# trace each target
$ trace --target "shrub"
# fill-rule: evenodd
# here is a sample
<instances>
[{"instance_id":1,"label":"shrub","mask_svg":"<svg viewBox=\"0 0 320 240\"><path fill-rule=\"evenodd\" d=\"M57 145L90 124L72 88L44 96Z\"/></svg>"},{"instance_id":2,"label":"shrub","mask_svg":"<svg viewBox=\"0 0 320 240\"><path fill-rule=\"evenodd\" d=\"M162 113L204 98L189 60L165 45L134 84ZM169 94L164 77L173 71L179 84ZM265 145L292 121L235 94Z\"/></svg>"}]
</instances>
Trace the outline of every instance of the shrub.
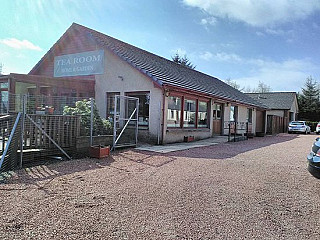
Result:
<instances>
[{"instance_id":1,"label":"shrub","mask_svg":"<svg viewBox=\"0 0 320 240\"><path fill-rule=\"evenodd\" d=\"M78 101L75 103L75 107L71 107L67 106L64 107L63 112L64 115L80 115L81 117L81 125L80 134L82 135L86 135L86 136L90 135L90 131L91 111L91 101L86 99L84 100ZM99 114L98 110L95 103L94 102L93 109L93 135L102 135L111 134L112 132L112 125L110 121L106 119L102 119Z\"/></svg>"}]
</instances>

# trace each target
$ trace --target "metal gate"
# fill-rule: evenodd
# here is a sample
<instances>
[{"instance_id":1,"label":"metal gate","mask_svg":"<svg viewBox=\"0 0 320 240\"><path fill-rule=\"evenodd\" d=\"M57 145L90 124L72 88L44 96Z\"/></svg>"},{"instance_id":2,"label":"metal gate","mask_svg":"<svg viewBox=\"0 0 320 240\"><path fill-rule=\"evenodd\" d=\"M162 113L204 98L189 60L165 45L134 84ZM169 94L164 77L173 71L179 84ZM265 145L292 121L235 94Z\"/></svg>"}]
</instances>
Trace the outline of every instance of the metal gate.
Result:
<instances>
[{"instance_id":1,"label":"metal gate","mask_svg":"<svg viewBox=\"0 0 320 240\"><path fill-rule=\"evenodd\" d=\"M116 95L114 103L114 113L113 122L114 126L113 141L113 145L112 149L114 150L115 148L132 146L136 146L138 141L138 127L139 103L139 99L134 97Z\"/></svg>"}]
</instances>

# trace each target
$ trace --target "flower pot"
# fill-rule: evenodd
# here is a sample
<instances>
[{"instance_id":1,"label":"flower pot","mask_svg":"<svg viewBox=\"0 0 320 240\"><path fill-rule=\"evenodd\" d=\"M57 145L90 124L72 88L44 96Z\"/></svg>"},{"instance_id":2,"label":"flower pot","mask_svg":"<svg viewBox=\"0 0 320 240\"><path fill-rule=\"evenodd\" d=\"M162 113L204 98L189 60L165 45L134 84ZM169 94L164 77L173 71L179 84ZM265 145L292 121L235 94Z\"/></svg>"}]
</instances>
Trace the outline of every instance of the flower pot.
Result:
<instances>
[{"instance_id":1,"label":"flower pot","mask_svg":"<svg viewBox=\"0 0 320 240\"><path fill-rule=\"evenodd\" d=\"M98 145L96 146L91 146L90 149L90 157L95 158L101 159L102 158L108 157L110 153L110 146L104 146Z\"/></svg>"},{"instance_id":2,"label":"flower pot","mask_svg":"<svg viewBox=\"0 0 320 240\"><path fill-rule=\"evenodd\" d=\"M54 112L54 108L52 107L46 107L45 110L47 114L53 114Z\"/></svg>"},{"instance_id":3,"label":"flower pot","mask_svg":"<svg viewBox=\"0 0 320 240\"><path fill-rule=\"evenodd\" d=\"M195 140L194 137L195 136L185 136L184 138L184 142L191 142Z\"/></svg>"}]
</instances>

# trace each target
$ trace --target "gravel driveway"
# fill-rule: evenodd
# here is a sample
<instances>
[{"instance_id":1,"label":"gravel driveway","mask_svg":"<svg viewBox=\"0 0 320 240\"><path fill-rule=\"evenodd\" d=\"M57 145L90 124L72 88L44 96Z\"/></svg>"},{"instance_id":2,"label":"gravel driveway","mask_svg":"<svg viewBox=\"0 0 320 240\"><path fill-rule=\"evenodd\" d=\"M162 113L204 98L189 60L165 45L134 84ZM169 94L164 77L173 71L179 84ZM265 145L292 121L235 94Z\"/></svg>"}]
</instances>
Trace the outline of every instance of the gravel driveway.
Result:
<instances>
[{"instance_id":1,"label":"gravel driveway","mask_svg":"<svg viewBox=\"0 0 320 240\"><path fill-rule=\"evenodd\" d=\"M251 139L247 141L217 145L164 154L136 151L131 149L119 152L106 160L83 159L36 167L17 172L7 184L0 184L0 239L300 239L320 239L320 181L312 177L306 170L306 157L316 136L312 135L292 135L282 134L277 136Z\"/></svg>"}]
</instances>

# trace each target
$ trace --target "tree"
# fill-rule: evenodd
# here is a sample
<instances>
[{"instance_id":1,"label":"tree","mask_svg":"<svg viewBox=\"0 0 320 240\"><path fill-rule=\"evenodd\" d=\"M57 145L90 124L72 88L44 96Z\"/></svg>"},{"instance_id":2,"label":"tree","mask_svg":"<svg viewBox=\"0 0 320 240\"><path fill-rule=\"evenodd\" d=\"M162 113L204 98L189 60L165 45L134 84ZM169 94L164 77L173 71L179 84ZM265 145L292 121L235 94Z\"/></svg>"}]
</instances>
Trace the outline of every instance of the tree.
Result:
<instances>
[{"instance_id":1,"label":"tree","mask_svg":"<svg viewBox=\"0 0 320 240\"><path fill-rule=\"evenodd\" d=\"M320 116L320 104L319 97L320 91L319 86L316 80L313 79L310 75L306 80L304 87L303 89L302 87L302 92L298 94L299 116L299 118L306 120L313 121L318 121Z\"/></svg>"},{"instance_id":2,"label":"tree","mask_svg":"<svg viewBox=\"0 0 320 240\"><path fill-rule=\"evenodd\" d=\"M185 54L182 58L178 53L178 52L172 57L172 61L176 63L191 69L195 69L196 67L197 66L193 65L187 57Z\"/></svg>"},{"instance_id":3,"label":"tree","mask_svg":"<svg viewBox=\"0 0 320 240\"><path fill-rule=\"evenodd\" d=\"M240 84L239 84L234 80L232 80L229 78L225 80L225 83L234 88L240 91L243 91L244 89L244 87L241 87Z\"/></svg>"},{"instance_id":4,"label":"tree","mask_svg":"<svg viewBox=\"0 0 320 240\"><path fill-rule=\"evenodd\" d=\"M253 92L258 93L262 93L271 92L272 90L270 86L260 81L259 82L259 83L256 89L255 87L252 91Z\"/></svg>"}]
</instances>

